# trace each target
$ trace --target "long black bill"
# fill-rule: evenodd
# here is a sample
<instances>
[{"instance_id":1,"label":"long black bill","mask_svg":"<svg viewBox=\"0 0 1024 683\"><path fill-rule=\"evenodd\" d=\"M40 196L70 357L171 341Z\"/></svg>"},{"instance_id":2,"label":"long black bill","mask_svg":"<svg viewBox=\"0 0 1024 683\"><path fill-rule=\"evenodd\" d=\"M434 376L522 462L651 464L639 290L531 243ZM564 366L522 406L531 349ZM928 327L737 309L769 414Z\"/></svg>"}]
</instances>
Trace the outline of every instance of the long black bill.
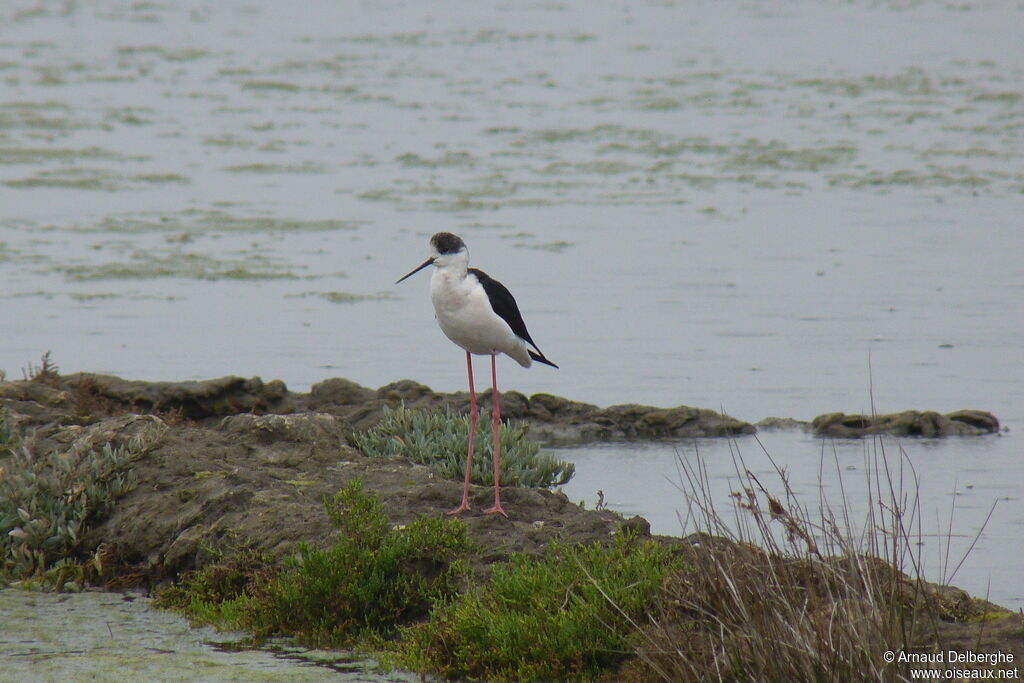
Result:
<instances>
[{"instance_id":1,"label":"long black bill","mask_svg":"<svg viewBox=\"0 0 1024 683\"><path fill-rule=\"evenodd\" d=\"M411 276L416 273L433 264L434 260L432 257L409 273L398 280L397 280L395 284L398 284Z\"/></svg>"}]
</instances>

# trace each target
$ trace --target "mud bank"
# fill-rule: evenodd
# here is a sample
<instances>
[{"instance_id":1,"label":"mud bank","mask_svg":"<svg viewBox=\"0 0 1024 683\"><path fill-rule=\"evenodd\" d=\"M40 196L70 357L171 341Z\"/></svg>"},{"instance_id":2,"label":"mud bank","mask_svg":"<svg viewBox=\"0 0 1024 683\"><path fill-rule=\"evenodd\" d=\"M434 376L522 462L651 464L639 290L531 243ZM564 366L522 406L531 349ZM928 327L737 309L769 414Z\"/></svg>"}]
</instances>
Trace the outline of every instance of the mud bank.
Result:
<instances>
[{"instance_id":1,"label":"mud bank","mask_svg":"<svg viewBox=\"0 0 1024 683\"><path fill-rule=\"evenodd\" d=\"M0 407L6 406L22 424L87 423L101 417L125 413L153 413L200 421L243 413L271 414L324 413L340 418L349 430L363 430L378 422L384 410L404 405L414 408L449 408L457 412L469 412L468 392L440 393L411 380L401 380L373 390L342 378L333 378L314 385L308 393L290 392L283 381L229 376L205 381L149 382L85 373L78 373L39 381L0 382ZM544 443L566 445L598 441L632 439L726 437L754 433L759 428L804 428L824 437L855 438L876 434L931 437L986 435L999 432L999 421L993 414L979 410L961 410L943 415L929 411L907 411L885 415L849 415L831 412L807 422L791 418L768 418L754 425L709 409L681 406L666 408L629 404L601 407L548 394L526 395L510 390L501 395L503 417L529 423L531 438ZM481 393L481 400L488 403L490 390Z\"/></svg>"},{"instance_id":2,"label":"mud bank","mask_svg":"<svg viewBox=\"0 0 1024 683\"><path fill-rule=\"evenodd\" d=\"M37 455L60 454L71 459L107 446L132 451L132 486L102 519L96 519L81 536L71 559L103 565L101 581L109 589L152 588L246 546L280 559L294 552L300 541L326 546L336 534L323 503L355 478L382 500L392 525L405 525L422 515L437 516L454 507L461 497L461 482L438 479L428 468L397 458L370 458L349 445L352 432L375 424L386 406L465 409L469 398L463 394L440 394L408 380L372 390L341 379L324 381L307 394L289 393L283 383L230 377L203 382L147 383L102 376L56 374L0 384L0 408L23 435L20 446ZM642 517L626 519L611 510L586 510L560 492L509 487L502 492L509 519L481 514L493 495L489 487L472 487L472 510L461 517L480 550L471 560L477 582L486 580L493 566L517 552L538 553L552 539L583 543L608 539L617 529L628 528L649 536L650 526ZM546 395L527 397L510 392L502 401L511 416L531 422L532 435L555 439L631 438L662 436L725 436L753 431L753 426L710 411L681 407L670 410L627 405L603 409ZM991 647L1014 652L1019 645L1020 620L997 606L972 598L959 588L931 586L926 595L950 621L937 625L944 642L970 642L978 633L974 621L995 619L989 632ZM683 552L702 552L707 540L696 535L686 538L658 537Z\"/></svg>"},{"instance_id":3,"label":"mud bank","mask_svg":"<svg viewBox=\"0 0 1024 683\"><path fill-rule=\"evenodd\" d=\"M368 458L350 445L350 434L373 425L386 409L400 406L469 410L467 393L442 394L407 379L373 390L340 378L316 384L308 394L289 392L283 382L229 377L197 382L142 382L101 375L43 373L29 380L0 382L0 407L14 425L31 435L31 448L39 455L56 452L78 454L110 444L139 452L133 468L137 485L117 504L111 515L84 537L81 549L102 548L109 561L143 582L159 581L205 563L211 554L244 542L278 556L291 552L299 539L328 542L333 531L321 502L356 477L381 495L395 525L454 507L462 494L459 482L439 479L426 468L400 459ZM563 443L600 439L728 436L753 432L755 426L709 410L682 406L666 409L626 404L604 408L545 394L530 396L508 391L501 399L505 416L529 422L532 438ZM648 531L644 519L624 520L611 511L584 510L560 492L510 487L505 498L510 520L474 514L464 516L471 532L487 550L480 559L481 568L514 552L535 550L554 537L578 542L604 538L625 523ZM999 429L994 417L978 411L966 411L939 419L927 418L929 429L910 433L987 433ZM906 423L837 414L814 427L845 437L890 426L907 431ZM485 508L490 490L474 487L475 507Z\"/></svg>"}]
</instances>

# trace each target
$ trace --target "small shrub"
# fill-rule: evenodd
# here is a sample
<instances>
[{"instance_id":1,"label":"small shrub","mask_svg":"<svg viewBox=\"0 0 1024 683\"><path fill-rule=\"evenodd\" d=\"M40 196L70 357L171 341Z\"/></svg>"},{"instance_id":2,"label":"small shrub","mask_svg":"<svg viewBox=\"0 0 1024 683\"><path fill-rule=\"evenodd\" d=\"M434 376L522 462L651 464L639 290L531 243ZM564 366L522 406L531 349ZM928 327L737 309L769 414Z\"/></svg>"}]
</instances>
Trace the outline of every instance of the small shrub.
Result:
<instances>
[{"instance_id":1,"label":"small shrub","mask_svg":"<svg viewBox=\"0 0 1024 683\"><path fill-rule=\"evenodd\" d=\"M567 545L553 540L542 557L515 555L508 564L496 566L490 582L434 609L427 623L408 628L400 657L404 666L454 679L490 680L548 680L591 679L631 656L630 633L655 600L666 572L676 565L664 545L619 534L611 544Z\"/></svg>"},{"instance_id":2,"label":"small shrub","mask_svg":"<svg viewBox=\"0 0 1024 683\"><path fill-rule=\"evenodd\" d=\"M235 629L249 629L253 627L260 599L266 599L267 588L277 575L277 571L269 557L250 547L240 547L202 568L185 573L173 585L163 588L155 596L154 605L166 609L173 609L185 613L194 624L212 624L222 628Z\"/></svg>"},{"instance_id":3,"label":"small shrub","mask_svg":"<svg viewBox=\"0 0 1024 683\"><path fill-rule=\"evenodd\" d=\"M333 501L326 502L329 515L342 533L330 548L321 549L302 543L297 556L289 560L276 580L267 587L267 595L255 618L257 632L264 635L275 633L297 636L300 641L313 646L334 646L350 644L362 638L386 635L398 625L426 614L435 600L452 596L461 583L468 567L464 559L472 548L463 524L457 520L421 517L404 528L390 529L380 500L363 492L361 482L356 480L340 491Z\"/></svg>"},{"instance_id":4,"label":"small shrub","mask_svg":"<svg viewBox=\"0 0 1024 683\"><path fill-rule=\"evenodd\" d=\"M71 576L84 578L84 574L67 571L67 564L74 561L81 552L81 540L87 526L99 522L107 516L117 500L135 486L131 465L138 454L125 448L112 448L108 443L103 448L79 453L54 453L38 458L28 445L12 450L0 470L0 575L8 579L44 578L50 570L55 569L56 587L70 589L76 587L64 579ZM92 558L98 565L98 555Z\"/></svg>"},{"instance_id":5,"label":"small shrub","mask_svg":"<svg viewBox=\"0 0 1024 683\"><path fill-rule=\"evenodd\" d=\"M413 462L430 466L433 471L443 478L461 480L465 475L465 459L468 448L469 418L444 410L429 411L400 408L387 411L381 421L369 430L354 436L354 445L367 455L374 457L401 456ZM567 483L574 474L574 465L539 452L539 446L526 438L527 426L522 424L502 424L500 434L502 484L535 488L557 486ZM480 419L477 424L471 479L475 484L488 485L493 484L493 445L490 420Z\"/></svg>"},{"instance_id":6,"label":"small shrub","mask_svg":"<svg viewBox=\"0 0 1024 683\"><path fill-rule=\"evenodd\" d=\"M51 351L47 351L41 357L40 364L37 366L30 363L28 368L23 370L23 376L25 380L42 383L55 384L59 379L59 367L51 360Z\"/></svg>"}]
</instances>

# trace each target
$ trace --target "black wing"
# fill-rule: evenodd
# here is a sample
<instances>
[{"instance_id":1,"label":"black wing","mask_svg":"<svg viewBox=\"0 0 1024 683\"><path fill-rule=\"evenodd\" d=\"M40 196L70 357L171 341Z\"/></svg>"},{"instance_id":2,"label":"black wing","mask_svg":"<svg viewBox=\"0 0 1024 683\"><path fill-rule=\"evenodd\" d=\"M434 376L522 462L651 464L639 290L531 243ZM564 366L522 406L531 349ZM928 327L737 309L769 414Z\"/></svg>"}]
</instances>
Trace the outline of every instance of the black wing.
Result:
<instances>
[{"instance_id":1,"label":"black wing","mask_svg":"<svg viewBox=\"0 0 1024 683\"><path fill-rule=\"evenodd\" d=\"M537 361L557 368L558 366L545 358L543 354L532 339L513 296L505 286L482 271L476 268L469 268L468 272L474 275L483 287L486 294L495 313L504 320L515 334L533 346L537 353L529 352L531 357Z\"/></svg>"}]
</instances>

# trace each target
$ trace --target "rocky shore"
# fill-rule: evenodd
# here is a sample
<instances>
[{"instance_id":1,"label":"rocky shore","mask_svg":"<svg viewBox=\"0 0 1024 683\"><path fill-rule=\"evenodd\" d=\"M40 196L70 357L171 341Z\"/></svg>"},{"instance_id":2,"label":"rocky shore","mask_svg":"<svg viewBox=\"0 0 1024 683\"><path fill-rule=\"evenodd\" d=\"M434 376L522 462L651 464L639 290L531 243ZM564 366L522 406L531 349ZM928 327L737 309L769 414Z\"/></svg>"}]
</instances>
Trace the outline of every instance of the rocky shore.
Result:
<instances>
[{"instance_id":1,"label":"rocky shore","mask_svg":"<svg viewBox=\"0 0 1024 683\"><path fill-rule=\"evenodd\" d=\"M198 382L144 382L90 374L60 375L54 372L19 381L0 381L0 411L7 425L23 435L20 447L40 458L57 456L61 462L77 463L107 447L132 453L132 484L103 517L86 526L74 548L79 561L103 566L102 581L108 588L153 587L243 547L281 558L293 553L301 540L322 546L333 541L338 530L329 519L323 503L355 478L380 497L392 525L406 525L422 515L436 516L459 502L461 483L437 478L428 468L399 458L370 458L351 446L351 434L376 424L385 410L398 407L468 409L467 393L442 394L407 379L373 390L343 379L326 380L307 393L289 392L283 382L230 377ZM650 536L649 524L641 518L626 519L611 510L586 510L560 492L510 487L502 493L509 519L481 514L491 495L489 487L473 487L473 511L462 516L469 534L481 550L471 562L478 580L486 580L495 564L518 552L538 553L553 539L569 542L603 541L622 527ZM552 443L675 437L728 437L756 432L756 426L709 410L681 406L669 409L626 404L604 408L545 394L529 396L510 391L501 397L506 416L529 423L531 438ZM880 432L926 436L994 434L999 428L997 418L978 410L948 414L912 413L876 417L825 415L810 424L789 420L763 422L760 428L802 428L844 439ZM930 599L958 617L943 627L948 642L974 637L970 619L1006 611L951 587L933 587ZM1017 636L1019 619L1001 621L990 631L1000 648ZM697 539L663 539L687 552L703 543ZM8 464L0 449L0 472Z\"/></svg>"},{"instance_id":2,"label":"rocky shore","mask_svg":"<svg viewBox=\"0 0 1024 683\"><path fill-rule=\"evenodd\" d=\"M84 423L105 416L127 413L153 413L199 422L242 413L287 415L314 412L338 416L349 430L364 430L377 422L385 409L393 409L404 403L407 407L429 409L448 407L457 412L469 412L468 392L440 393L411 380L401 380L373 390L342 378L333 378L314 385L308 393L290 392L282 381L230 376L202 381L150 382L86 373L55 375L47 381L0 381L0 408L7 408L21 424L38 425L52 423ZM681 406L665 408L623 403L604 408L548 394L527 395L509 390L501 395L503 417L529 423L532 439L549 444L575 444L598 441L632 439L728 437L754 433L759 428L801 428L823 437L856 438L876 434L929 437L972 436L999 433L1000 427L997 417L982 410L961 410L943 415L930 411L907 411L885 415L824 414L808 422L790 418L768 418L754 425L709 409ZM481 401L488 402L490 390L481 393Z\"/></svg>"},{"instance_id":3,"label":"rocky shore","mask_svg":"<svg viewBox=\"0 0 1024 683\"><path fill-rule=\"evenodd\" d=\"M453 508L461 496L461 483L437 479L428 468L397 458L368 458L349 445L349 434L373 425L388 407L468 409L468 394L439 394L416 382L402 381L372 391L341 378L320 383L308 394L289 393L282 382L230 377L200 382L143 382L90 374L54 375L0 384L0 407L9 421L30 436L26 445L35 454L61 453L70 459L109 445L136 453L132 470L136 484L79 543L82 553L101 551L104 565L117 568L112 586L159 583L207 563L216 553L243 544L279 557L290 553L301 540L327 544L334 532L322 503L355 477L382 497L393 524L406 524L419 516ZM625 524L648 530L644 519L625 520L611 511L584 510L559 492L509 487L504 496L511 520L476 514L463 515L470 533L486 550L477 560L478 572L515 552L537 550L553 538L582 542L603 539ZM511 417L533 416L542 435L630 436L664 434L719 435L745 432L753 427L709 411L686 408L663 410L624 406L603 410L551 396L524 397L511 391L501 398ZM482 510L491 491L482 487L475 491L474 506Z\"/></svg>"},{"instance_id":4,"label":"rocky shore","mask_svg":"<svg viewBox=\"0 0 1024 683\"><path fill-rule=\"evenodd\" d=\"M83 538L83 547L103 547L111 561L149 581L167 578L204 563L211 551L243 540L278 556L291 550L298 539L328 540L332 531L321 502L356 476L382 495L395 524L453 507L460 497L460 483L437 479L427 468L398 459L368 458L349 445L349 434L376 424L385 409L401 406L468 411L468 393L443 394L408 379L373 390L338 377L316 384L309 393L289 392L283 382L229 377L204 381L146 382L101 375L44 373L29 380L0 382L0 406L10 422L31 434L35 453L81 453L110 444L145 453L133 465L138 485L120 500L109 517ZM531 438L551 443L576 443L598 440L679 437L725 437L753 433L756 426L704 408L621 405L604 408L545 394L527 397L513 390L501 396L504 415L529 423ZM646 528L644 519L624 520L609 511L586 511L557 491L508 489L509 523L488 516L466 515L470 531L489 548L485 563L500 559L513 552L537 549L553 537L576 541L600 539L624 523ZM827 415L813 421L815 432L845 438L880 432L928 436L977 434L998 432L997 418L981 411L962 411L945 416L925 412L876 417ZM482 488L477 493L481 508L489 492ZM786 421L784 427L807 427L806 423Z\"/></svg>"}]
</instances>

